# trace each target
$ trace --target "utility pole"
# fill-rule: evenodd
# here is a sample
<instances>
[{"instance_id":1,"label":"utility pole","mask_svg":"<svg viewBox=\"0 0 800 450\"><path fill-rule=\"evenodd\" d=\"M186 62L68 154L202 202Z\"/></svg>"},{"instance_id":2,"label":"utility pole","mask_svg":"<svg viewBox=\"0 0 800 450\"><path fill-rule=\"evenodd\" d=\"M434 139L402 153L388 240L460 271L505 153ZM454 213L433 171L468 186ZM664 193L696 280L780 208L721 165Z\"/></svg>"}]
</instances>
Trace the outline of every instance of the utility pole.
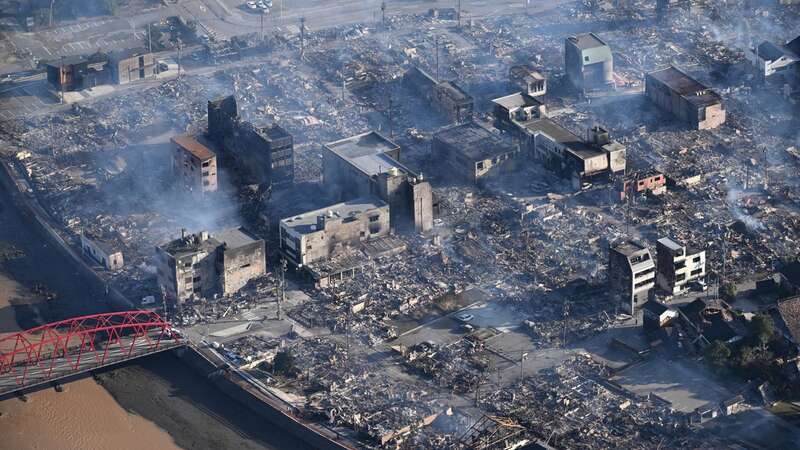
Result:
<instances>
[{"instance_id":1,"label":"utility pole","mask_svg":"<svg viewBox=\"0 0 800 450\"><path fill-rule=\"evenodd\" d=\"M458 27L460 30L461 26L462 8L462 1L460 0L458 0L457 5L457 17Z\"/></svg>"},{"instance_id":2,"label":"utility pole","mask_svg":"<svg viewBox=\"0 0 800 450\"><path fill-rule=\"evenodd\" d=\"M148 47L149 53L152 53L152 45L151 28L151 24L149 23L147 24L148 42Z\"/></svg>"},{"instance_id":3,"label":"utility pole","mask_svg":"<svg viewBox=\"0 0 800 450\"><path fill-rule=\"evenodd\" d=\"M177 61L178 67L178 76L177 74L178 81L180 81L181 73L181 65L182 47L182 43L179 41L177 45L178 53L178 57Z\"/></svg>"},{"instance_id":4,"label":"utility pole","mask_svg":"<svg viewBox=\"0 0 800 450\"><path fill-rule=\"evenodd\" d=\"M438 35L435 35L435 56L436 80L438 83L439 79L439 50L438 39Z\"/></svg>"},{"instance_id":5,"label":"utility pole","mask_svg":"<svg viewBox=\"0 0 800 450\"><path fill-rule=\"evenodd\" d=\"M59 71L59 75L60 79L59 78L60 94L60 103L63 104L64 102L64 79L66 78L64 72L64 60L65 58L62 54L61 59L61 63Z\"/></svg>"},{"instance_id":6,"label":"utility pole","mask_svg":"<svg viewBox=\"0 0 800 450\"><path fill-rule=\"evenodd\" d=\"M381 20L382 26L385 27L386 11L386 2L382 0L381 7L382 18Z\"/></svg>"},{"instance_id":7,"label":"utility pole","mask_svg":"<svg viewBox=\"0 0 800 450\"><path fill-rule=\"evenodd\" d=\"M264 11L262 10L260 10L260 32L261 40L263 43L264 39Z\"/></svg>"},{"instance_id":8,"label":"utility pole","mask_svg":"<svg viewBox=\"0 0 800 450\"><path fill-rule=\"evenodd\" d=\"M563 325L562 344L562 348L566 348L566 337L568 321L569 312L569 308L570 308L569 304L566 300L564 304L563 319Z\"/></svg>"},{"instance_id":9,"label":"utility pole","mask_svg":"<svg viewBox=\"0 0 800 450\"><path fill-rule=\"evenodd\" d=\"M277 312L277 316L278 320L282 320L282 305L285 300L285 275L287 268L287 261L282 257L280 265L281 271L280 294L277 300L278 306Z\"/></svg>"},{"instance_id":10,"label":"utility pole","mask_svg":"<svg viewBox=\"0 0 800 450\"><path fill-rule=\"evenodd\" d=\"M50 27L50 29L53 25L53 12L55 0L50 0L49 17L49 23L48 27Z\"/></svg>"},{"instance_id":11,"label":"utility pole","mask_svg":"<svg viewBox=\"0 0 800 450\"><path fill-rule=\"evenodd\" d=\"M391 91L388 95L388 123L389 129L390 139L394 138L393 134L392 111L392 96Z\"/></svg>"},{"instance_id":12,"label":"utility pole","mask_svg":"<svg viewBox=\"0 0 800 450\"><path fill-rule=\"evenodd\" d=\"M304 55L304 49L305 27L305 21L306 21L305 17L301 17L300 20L300 37L301 43L300 41L301 48L300 55L301 59Z\"/></svg>"},{"instance_id":13,"label":"utility pole","mask_svg":"<svg viewBox=\"0 0 800 450\"><path fill-rule=\"evenodd\" d=\"M520 381L524 380L524 362L527 360L528 354L527 352L523 352L521 355L520 364L520 375L521 373Z\"/></svg>"}]
</instances>

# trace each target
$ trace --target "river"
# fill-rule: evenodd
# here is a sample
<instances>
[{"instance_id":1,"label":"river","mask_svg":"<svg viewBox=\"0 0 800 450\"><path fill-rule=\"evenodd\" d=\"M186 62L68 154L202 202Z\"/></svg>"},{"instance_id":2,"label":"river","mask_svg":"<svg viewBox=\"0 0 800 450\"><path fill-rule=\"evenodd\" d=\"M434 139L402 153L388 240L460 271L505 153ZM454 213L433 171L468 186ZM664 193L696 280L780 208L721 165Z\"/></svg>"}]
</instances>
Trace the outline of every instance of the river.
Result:
<instances>
[{"instance_id":1,"label":"river","mask_svg":"<svg viewBox=\"0 0 800 450\"><path fill-rule=\"evenodd\" d=\"M85 450L118 449L122 450L191 448L196 449L238 448L275 450L308 448L271 425L256 418L170 354L160 354L66 384L61 392L47 388L26 395L26 400L15 398L0 401L0 449ZM107 310L107 306L98 300L103 293L91 291L90 284L82 281L71 260L37 233L27 217L16 208L4 187L0 183L0 336L42 323L82 314ZM46 293L55 293L55 299L45 300Z\"/></svg>"}]
</instances>

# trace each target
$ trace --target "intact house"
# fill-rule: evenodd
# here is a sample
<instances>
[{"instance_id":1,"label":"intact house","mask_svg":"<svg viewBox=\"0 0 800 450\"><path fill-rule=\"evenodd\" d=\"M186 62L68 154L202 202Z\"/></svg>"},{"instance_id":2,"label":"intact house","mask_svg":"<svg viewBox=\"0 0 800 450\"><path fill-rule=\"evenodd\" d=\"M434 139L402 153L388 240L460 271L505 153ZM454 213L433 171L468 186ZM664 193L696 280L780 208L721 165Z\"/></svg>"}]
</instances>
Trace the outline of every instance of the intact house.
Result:
<instances>
[{"instance_id":1,"label":"intact house","mask_svg":"<svg viewBox=\"0 0 800 450\"><path fill-rule=\"evenodd\" d=\"M183 230L181 237L156 248L157 281L163 289L167 299L180 303L193 298L209 298L215 294L230 295L235 294L251 280L266 275L266 253L264 241L255 237L242 228L221 231L213 235L205 231L194 234L188 234Z\"/></svg>"}]
</instances>

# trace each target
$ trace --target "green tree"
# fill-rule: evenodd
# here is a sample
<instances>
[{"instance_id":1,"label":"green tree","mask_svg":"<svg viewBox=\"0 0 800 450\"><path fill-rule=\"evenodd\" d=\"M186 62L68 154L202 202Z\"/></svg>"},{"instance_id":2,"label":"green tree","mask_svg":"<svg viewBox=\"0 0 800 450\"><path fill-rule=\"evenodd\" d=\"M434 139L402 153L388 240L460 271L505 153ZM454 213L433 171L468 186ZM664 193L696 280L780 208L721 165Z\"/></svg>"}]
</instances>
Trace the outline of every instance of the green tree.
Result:
<instances>
[{"instance_id":1,"label":"green tree","mask_svg":"<svg viewBox=\"0 0 800 450\"><path fill-rule=\"evenodd\" d=\"M758 314L751 319L750 328L757 342L761 345L762 349L772 340L775 332L775 326L772 317L766 314Z\"/></svg>"},{"instance_id":2,"label":"green tree","mask_svg":"<svg viewBox=\"0 0 800 450\"><path fill-rule=\"evenodd\" d=\"M296 370L295 364L295 360L290 350L285 349L278 352L275 357L273 361L273 372L277 374L287 375L291 375Z\"/></svg>"},{"instance_id":3,"label":"green tree","mask_svg":"<svg viewBox=\"0 0 800 450\"><path fill-rule=\"evenodd\" d=\"M723 342L715 339L705 350L705 359L715 367L724 367L730 358L732 353L729 347Z\"/></svg>"}]
</instances>

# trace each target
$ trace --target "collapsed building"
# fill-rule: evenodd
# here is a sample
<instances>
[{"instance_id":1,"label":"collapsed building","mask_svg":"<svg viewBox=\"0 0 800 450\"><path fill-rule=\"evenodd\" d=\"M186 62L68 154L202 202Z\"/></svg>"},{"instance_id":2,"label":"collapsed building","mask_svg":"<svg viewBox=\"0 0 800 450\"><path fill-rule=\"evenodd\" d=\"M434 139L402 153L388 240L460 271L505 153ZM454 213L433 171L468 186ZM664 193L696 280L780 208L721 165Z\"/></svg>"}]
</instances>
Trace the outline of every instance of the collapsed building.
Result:
<instances>
[{"instance_id":1,"label":"collapsed building","mask_svg":"<svg viewBox=\"0 0 800 450\"><path fill-rule=\"evenodd\" d=\"M568 37L565 41L565 68L568 79L575 88L581 91L610 88L614 87L613 73L614 72L612 49L594 33L589 33Z\"/></svg>"},{"instance_id":2,"label":"collapsed building","mask_svg":"<svg viewBox=\"0 0 800 450\"><path fill-rule=\"evenodd\" d=\"M217 179L217 161L216 154L192 136L183 135L171 138L173 149L172 167L174 173L184 189L190 192L203 193L216 191L218 186Z\"/></svg>"},{"instance_id":3,"label":"collapsed building","mask_svg":"<svg viewBox=\"0 0 800 450\"><path fill-rule=\"evenodd\" d=\"M625 174L618 184L616 189L619 194L619 201L627 200L630 195L648 193L658 196L667 192L667 180L665 175L658 170L650 168L645 170L630 172Z\"/></svg>"},{"instance_id":4,"label":"collapsed building","mask_svg":"<svg viewBox=\"0 0 800 450\"><path fill-rule=\"evenodd\" d=\"M647 246L631 241L626 241L611 247L609 251L608 279L609 293L613 303L629 314L635 314L638 309L649 300L656 280L656 268L655 263Z\"/></svg>"},{"instance_id":5,"label":"collapsed building","mask_svg":"<svg viewBox=\"0 0 800 450\"><path fill-rule=\"evenodd\" d=\"M657 273L656 280L659 287L673 295L681 294L687 290L690 282L702 279L706 273L706 258L705 251L689 248L676 242L669 238L662 238L657 241Z\"/></svg>"},{"instance_id":6,"label":"collapsed building","mask_svg":"<svg viewBox=\"0 0 800 450\"><path fill-rule=\"evenodd\" d=\"M506 136L490 131L474 122L448 128L435 134L431 145L433 157L440 161L447 170L442 171L455 178L472 183L478 183L489 177L493 177L507 173L518 167L519 146Z\"/></svg>"},{"instance_id":7,"label":"collapsed building","mask_svg":"<svg viewBox=\"0 0 800 450\"><path fill-rule=\"evenodd\" d=\"M390 209L388 204L375 197L366 197L347 201L289 218L285 218L280 221L280 250L293 265L300 267L329 258L338 246L349 245L353 246L363 241L387 235L390 230Z\"/></svg>"},{"instance_id":8,"label":"collapsed building","mask_svg":"<svg viewBox=\"0 0 800 450\"><path fill-rule=\"evenodd\" d=\"M292 135L277 124L259 127L240 118L236 100L232 95L208 101L208 136L221 147L226 158L236 169L245 184L260 184L278 186L290 184L294 181L294 143Z\"/></svg>"},{"instance_id":9,"label":"collapsed building","mask_svg":"<svg viewBox=\"0 0 800 450\"><path fill-rule=\"evenodd\" d=\"M323 145L323 183L336 200L342 201L369 196L378 197L389 205L392 228L399 229L410 228L419 232L426 232L432 229L434 196L430 185L421 174L416 174L400 163L400 146L375 131L372 131Z\"/></svg>"},{"instance_id":10,"label":"collapsed building","mask_svg":"<svg viewBox=\"0 0 800 450\"><path fill-rule=\"evenodd\" d=\"M523 93L533 97L542 96L547 93L547 79L542 73L525 65L515 65L510 68L509 73L509 80L511 85L521 90Z\"/></svg>"},{"instance_id":11,"label":"collapsed building","mask_svg":"<svg viewBox=\"0 0 800 450\"><path fill-rule=\"evenodd\" d=\"M194 234L188 234L183 230L180 238L156 247L157 282L162 288L167 299L180 303L192 298L208 298L218 293L228 296L236 293L251 280L266 275L266 251L264 241L253 236L243 228L236 228L222 231L213 235L205 231Z\"/></svg>"},{"instance_id":12,"label":"collapsed building","mask_svg":"<svg viewBox=\"0 0 800 450\"><path fill-rule=\"evenodd\" d=\"M417 67L413 67L404 73L403 84L418 94L429 103L435 106L452 121L458 123L463 123L471 120L474 112L474 99L453 81L439 81L423 70Z\"/></svg>"},{"instance_id":13,"label":"collapsed building","mask_svg":"<svg viewBox=\"0 0 800 450\"><path fill-rule=\"evenodd\" d=\"M725 123L726 117L726 112L719 94L671 65L670 67L646 74L645 95L660 108L696 129L701 130L715 128Z\"/></svg>"}]
</instances>

